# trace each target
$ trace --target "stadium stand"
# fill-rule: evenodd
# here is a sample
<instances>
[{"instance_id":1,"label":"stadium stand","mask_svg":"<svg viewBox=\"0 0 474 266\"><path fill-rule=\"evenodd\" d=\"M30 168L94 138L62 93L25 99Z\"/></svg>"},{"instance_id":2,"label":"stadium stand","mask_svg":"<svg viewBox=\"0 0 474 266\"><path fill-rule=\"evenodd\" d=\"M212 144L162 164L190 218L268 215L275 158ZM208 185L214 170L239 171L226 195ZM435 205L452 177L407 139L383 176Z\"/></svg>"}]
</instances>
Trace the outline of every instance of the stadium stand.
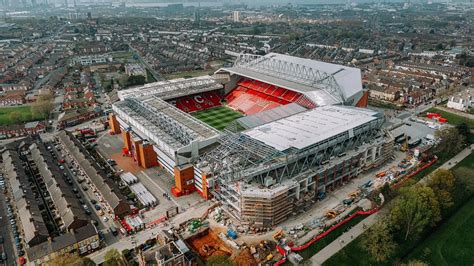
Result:
<instances>
[{"instance_id":1,"label":"stadium stand","mask_svg":"<svg viewBox=\"0 0 474 266\"><path fill-rule=\"evenodd\" d=\"M310 101L303 94L265 83L257 80L243 79L237 83L237 87L226 96L227 105L247 115L254 114L263 111L271 109L294 102L311 109L317 107Z\"/></svg>"},{"instance_id":2,"label":"stadium stand","mask_svg":"<svg viewBox=\"0 0 474 266\"><path fill-rule=\"evenodd\" d=\"M189 113L204 110L215 107L221 105L221 98L217 92L213 91L205 92L202 93L178 98L172 101L176 107L180 109L185 112Z\"/></svg>"}]
</instances>

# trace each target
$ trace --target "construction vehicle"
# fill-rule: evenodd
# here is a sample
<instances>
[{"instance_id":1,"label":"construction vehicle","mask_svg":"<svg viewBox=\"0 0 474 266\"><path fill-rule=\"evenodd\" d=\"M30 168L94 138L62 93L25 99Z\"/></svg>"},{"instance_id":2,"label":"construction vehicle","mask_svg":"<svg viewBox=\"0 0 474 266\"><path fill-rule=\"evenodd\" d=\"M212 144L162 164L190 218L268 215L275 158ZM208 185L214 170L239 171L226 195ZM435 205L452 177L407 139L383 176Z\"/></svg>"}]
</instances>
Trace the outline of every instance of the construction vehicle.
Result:
<instances>
[{"instance_id":1,"label":"construction vehicle","mask_svg":"<svg viewBox=\"0 0 474 266\"><path fill-rule=\"evenodd\" d=\"M385 171L383 171L378 173L377 172L376 177L384 177L386 175Z\"/></svg>"},{"instance_id":2,"label":"construction vehicle","mask_svg":"<svg viewBox=\"0 0 474 266\"><path fill-rule=\"evenodd\" d=\"M266 259L267 261L271 261L273 258L273 253L272 255L271 253L267 255Z\"/></svg>"},{"instance_id":3,"label":"construction vehicle","mask_svg":"<svg viewBox=\"0 0 474 266\"><path fill-rule=\"evenodd\" d=\"M355 191L351 193L348 195L350 198L355 198L359 196L360 195L360 191Z\"/></svg>"},{"instance_id":4,"label":"construction vehicle","mask_svg":"<svg viewBox=\"0 0 474 266\"><path fill-rule=\"evenodd\" d=\"M273 237L275 240L278 240L283 237L283 230L280 230L274 234Z\"/></svg>"},{"instance_id":5,"label":"construction vehicle","mask_svg":"<svg viewBox=\"0 0 474 266\"><path fill-rule=\"evenodd\" d=\"M330 210L326 213L326 217L330 219L335 218L337 214L338 213L334 210Z\"/></svg>"}]
</instances>

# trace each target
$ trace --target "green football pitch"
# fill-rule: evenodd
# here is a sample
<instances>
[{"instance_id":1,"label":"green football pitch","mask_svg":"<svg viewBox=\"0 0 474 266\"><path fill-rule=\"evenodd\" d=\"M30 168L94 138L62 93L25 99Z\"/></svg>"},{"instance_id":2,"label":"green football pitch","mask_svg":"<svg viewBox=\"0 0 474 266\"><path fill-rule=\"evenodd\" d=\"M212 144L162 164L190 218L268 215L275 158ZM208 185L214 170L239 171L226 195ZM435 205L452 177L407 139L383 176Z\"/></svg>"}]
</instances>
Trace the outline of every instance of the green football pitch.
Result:
<instances>
[{"instance_id":1,"label":"green football pitch","mask_svg":"<svg viewBox=\"0 0 474 266\"><path fill-rule=\"evenodd\" d=\"M238 112L226 107L221 106L214 108L196 112L191 113L194 117L215 128L218 130L222 130L228 125L235 120L243 116L243 115Z\"/></svg>"}]
</instances>

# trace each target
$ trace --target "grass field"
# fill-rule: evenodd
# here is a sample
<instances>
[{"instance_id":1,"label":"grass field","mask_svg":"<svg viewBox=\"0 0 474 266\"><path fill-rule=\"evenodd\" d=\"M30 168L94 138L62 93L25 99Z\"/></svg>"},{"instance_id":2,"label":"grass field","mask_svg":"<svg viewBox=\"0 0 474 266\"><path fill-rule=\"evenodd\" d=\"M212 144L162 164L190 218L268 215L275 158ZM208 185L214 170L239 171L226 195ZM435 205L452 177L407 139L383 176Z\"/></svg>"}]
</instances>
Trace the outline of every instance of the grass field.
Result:
<instances>
[{"instance_id":1,"label":"grass field","mask_svg":"<svg viewBox=\"0 0 474 266\"><path fill-rule=\"evenodd\" d=\"M440 114L442 117L447 118L449 124L456 125L458 125L464 122L469 125L470 129L474 127L474 120L467 118L461 116L453 113L448 112L435 108L431 108L426 112L431 112ZM424 113L423 116L426 116Z\"/></svg>"},{"instance_id":2,"label":"grass field","mask_svg":"<svg viewBox=\"0 0 474 266\"><path fill-rule=\"evenodd\" d=\"M231 109L226 107L221 106L214 108L196 112L191 114L196 118L217 129L222 130L228 125L235 120L243 116L239 113Z\"/></svg>"},{"instance_id":3,"label":"grass field","mask_svg":"<svg viewBox=\"0 0 474 266\"><path fill-rule=\"evenodd\" d=\"M474 258L469 251L474 247L474 238L465 236L472 236L474 233L474 225L471 220L474 219L474 200L469 192L463 187L458 185L452 194L454 205L443 214L447 218L441 222L440 227L429 229L423 233L420 239L407 241L403 245L399 245L394 255L386 263L378 263L371 259L370 255L362 248L361 241L361 237L359 237L324 263L323 265L369 265L393 265L401 260L405 262L415 259L428 263L430 265L474 265ZM474 169L474 155L471 154L453 168L453 170L463 167Z\"/></svg>"},{"instance_id":4,"label":"grass field","mask_svg":"<svg viewBox=\"0 0 474 266\"><path fill-rule=\"evenodd\" d=\"M309 259L318 252L334 241L346 231L347 229L356 225L361 221L368 217L366 216L356 216L351 220L347 223L336 229L324 237L312 244L311 246L304 250L300 252L298 252L305 260Z\"/></svg>"},{"instance_id":5,"label":"grass field","mask_svg":"<svg viewBox=\"0 0 474 266\"><path fill-rule=\"evenodd\" d=\"M14 112L19 112L21 115L21 122L26 122L30 121L39 120L44 118L37 114L33 115L30 106L16 106L14 107L1 107L0 110L0 125L3 125L2 126L15 124L14 121L11 121L10 114Z\"/></svg>"},{"instance_id":6,"label":"grass field","mask_svg":"<svg viewBox=\"0 0 474 266\"><path fill-rule=\"evenodd\" d=\"M474 198L471 198L471 200L464 204L454 215L449 218L434 232L419 245L414 250L408 257L409 260L420 260L431 265L474 265L474 258L473 254L474 242L474 223L472 222L474 218Z\"/></svg>"}]
</instances>

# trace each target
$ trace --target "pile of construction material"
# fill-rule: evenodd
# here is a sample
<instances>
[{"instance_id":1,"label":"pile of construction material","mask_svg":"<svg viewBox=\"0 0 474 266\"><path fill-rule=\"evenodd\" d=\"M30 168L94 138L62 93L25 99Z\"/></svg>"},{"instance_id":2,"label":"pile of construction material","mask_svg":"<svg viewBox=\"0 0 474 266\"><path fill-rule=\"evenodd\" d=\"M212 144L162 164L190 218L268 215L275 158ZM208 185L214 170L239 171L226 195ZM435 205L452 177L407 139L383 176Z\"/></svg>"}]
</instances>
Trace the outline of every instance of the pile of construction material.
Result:
<instances>
[{"instance_id":1,"label":"pile of construction material","mask_svg":"<svg viewBox=\"0 0 474 266\"><path fill-rule=\"evenodd\" d=\"M138 182L138 178L133 174L129 172L125 172L120 175L120 178L124 184L129 185L130 185L134 184Z\"/></svg>"},{"instance_id":2,"label":"pile of construction material","mask_svg":"<svg viewBox=\"0 0 474 266\"><path fill-rule=\"evenodd\" d=\"M157 205L158 203L157 199L148 190L142 183L136 183L138 184L131 185L130 188L132 192L136 195L136 197L143 206L148 207L152 207Z\"/></svg>"}]
</instances>

